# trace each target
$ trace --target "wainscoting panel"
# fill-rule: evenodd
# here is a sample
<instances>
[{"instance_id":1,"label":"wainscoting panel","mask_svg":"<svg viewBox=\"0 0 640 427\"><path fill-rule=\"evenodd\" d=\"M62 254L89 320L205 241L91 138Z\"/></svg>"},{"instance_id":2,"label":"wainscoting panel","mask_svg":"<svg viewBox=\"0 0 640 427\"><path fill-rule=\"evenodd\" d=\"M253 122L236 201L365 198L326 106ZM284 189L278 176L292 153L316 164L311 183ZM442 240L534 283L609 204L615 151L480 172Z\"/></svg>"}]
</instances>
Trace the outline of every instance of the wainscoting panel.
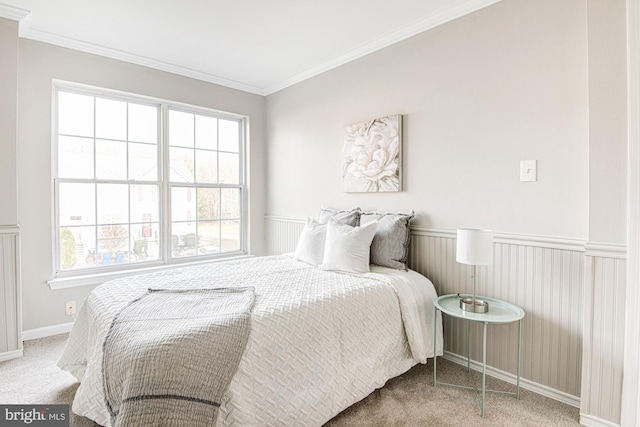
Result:
<instances>
[{"instance_id":1,"label":"wainscoting panel","mask_svg":"<svg viewBox=\"0 0 640 427\"><path fill-rule=\"evenodd\" d=\"M502 299L522 307L526 313L523 323L521 369L523 385L575 406L580 406L582 367L582 349L585 270L585 242L576 240L502 234L496 234L494 248L494 265L478 268L477 289L480 295ZM439 295L461 293L473 293L473 268L455 262L456 235L454 230L435 230L412 226L409 266L432 280ZM507 379L512 378L517 372L517 324L489 326L487 360L492 372L504 373ZM266 217L268 254L275 254L294 251L299 234L304 224L302 220L277 217ZM467 323L444 315L445 350L452 360L461 361L467 354ZM482 361L482 326L474 324L471 329L472 338L471 355L473 360Z\"/></svg>"},{"instance_id":2,"label":"wainscoting panel","mask_svg":"<svg viewBox=\"0 0 640 427\"><path fill-rule=\"evenodd\" d=\"M523 379L568 395L565 401L575 404L580 393L582 346L582 291L584 246L578 242L547 240L497 235L494 247L494 265L477 268L477 294L507 301L522 307L526 314L523 322L521 364L521 375ZM455 262L456 241L454 232L435 231L413 228L411 249L411 268L430 278L434 284L439 295L473 292L473 267ZM489 326L487 362L492 368L514 375L517 371L517 323ZM444 317L445 351L458 355L467 356L467 321ZM477 361L482 361L482 326L474 323L471 328L472 339L471 358Z\"/></svg>"},{"instance_id":3,"label":"wainscoting panel","mask_svg":"<svg viewBox=\"0 0 640 427\"><path fill-rule=\"evenodd\" d=\"M22 328L21 309L20 271L19 264L19 229L16 225L11 227L0 227L0 361L22 356L23 352L21 333Z\"/></svg>"},{"instance_id":4,"label":"wainscoting panel","mask_svg":"<svg viewBox=\"0 0 640 427\"><path fill-rule=\"evenodd\" d=\"M620 424L622 390L625 325L625 298L627 274L625 250L600 248L595 245L587 245L586 264L587 279L585 283L585 300L586 308L584 322L584 347L582 389L581 412L584 425L592 425L591 420L604 420L616 424Z\"/></svg>"},{"instance_id":5,"label":"wainscoting panel","mask_svg":"<svg viewBox=\"0 0 640 427\"><path fill-rule=\"evenodd\" d=\"M299 236L305 224L304 220L293 218L277 217L267 216L265 218L266 250L268 255L273 255L291 252L295 252L296 247Z\"/></svg>"}]
</instances>

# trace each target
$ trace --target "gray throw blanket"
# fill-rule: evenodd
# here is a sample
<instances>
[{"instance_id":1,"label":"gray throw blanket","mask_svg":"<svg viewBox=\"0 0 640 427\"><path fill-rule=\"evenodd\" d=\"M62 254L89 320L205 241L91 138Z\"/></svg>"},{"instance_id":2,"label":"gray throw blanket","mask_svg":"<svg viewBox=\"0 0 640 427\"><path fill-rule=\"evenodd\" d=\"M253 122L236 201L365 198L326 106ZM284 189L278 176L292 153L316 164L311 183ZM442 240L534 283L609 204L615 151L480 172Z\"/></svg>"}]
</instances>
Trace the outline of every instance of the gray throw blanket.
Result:
<instances>
[{"instance_id":1,"label":"gray throw blanket","mask_svg":"<svg viewBox=\"0 0 640 427\"><path fill-rule=\"evenodd\" d=\"M215 426L221 399L237 369L250 333L250 311L254 301L253 288L219 288L213 289L151 289L141 297L129 303L114 319L104 341L103 373L106 402L113 426Z\"/></svg>"}]
</instances>

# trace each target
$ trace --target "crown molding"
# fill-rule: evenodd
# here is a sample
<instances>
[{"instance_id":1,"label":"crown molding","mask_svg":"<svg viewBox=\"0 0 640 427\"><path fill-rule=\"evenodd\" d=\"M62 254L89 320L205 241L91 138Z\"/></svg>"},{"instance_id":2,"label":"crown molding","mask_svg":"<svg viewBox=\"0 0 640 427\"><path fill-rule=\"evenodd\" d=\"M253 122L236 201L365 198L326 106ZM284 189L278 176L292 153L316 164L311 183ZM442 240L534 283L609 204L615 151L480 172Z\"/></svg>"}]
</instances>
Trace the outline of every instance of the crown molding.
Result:
<instances>
[{"instance_id":1,"label":"crown molding","mask_svg":"<svg viewBox=\"0 0 640 427\"><path fill-rule=\"evenodd\" d=\"M370 42L364 44L329 60L313 68L267 87L258 87L178 65L153 59L123 51L62 36L45 31L31 28L29 22L30 11L6 5L0 3L0 16L20 21L19 36L25 38L38 41L135 64L203 81L262 96L266 96L345 64L359 58L433 28L499 2L503 0L468 0L452 7L447 8L429 16L412 22Z\"/></svg>"},{"instance_id":2,"label":"crown molding","mask_svg":"<svg viewBox=\"0 0 640 427\"><path fill-rule=\"evenodd\" d=\"M370 42L364 44L302 73L298 74L269 87L265 89L266 95L269 95L335 68L379 50L446 23L494 4L502 0L469 0L426 17L412 22Z\"/></svg>"},{"instance_id":3,"label":"crown molding","mask_svg":"<svg viewBox=\"0 0 640 427\"><path fill-rule=\"evenodd\" d=\"M264 95L264 91L260 88L185 67L157 60L115 49L62 36L44 31L28 28L19 36L29 39L101 56L151 68L215 84L242 91L260 95Z\"/></svg>"},{"instance_id":4,"label":"crown molding","mask_svg":"<svg viewBox=\"0 0 640 427\"><path fill-rule=\"evenodd\" d=\"M0 17L16 21L20 21L28 16L31 12L28 10L0 3Z\"/></svg>"}]
</instances>

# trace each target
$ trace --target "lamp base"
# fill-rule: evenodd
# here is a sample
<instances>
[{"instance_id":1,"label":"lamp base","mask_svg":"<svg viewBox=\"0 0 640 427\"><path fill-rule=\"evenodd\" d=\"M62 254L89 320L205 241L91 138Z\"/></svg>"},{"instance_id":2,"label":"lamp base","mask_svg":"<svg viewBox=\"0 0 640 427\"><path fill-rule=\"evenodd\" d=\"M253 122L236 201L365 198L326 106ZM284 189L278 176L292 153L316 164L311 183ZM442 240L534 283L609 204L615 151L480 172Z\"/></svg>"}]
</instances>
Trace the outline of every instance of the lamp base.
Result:
<instances>
[{"instance_id":1,"label":"lamp base","mask_svg":"<svg viewBox=\"0 0 640 427\"><path fill-rule=\"evenodd\" d=\"M488 302L483 300L471 298L460 298L460 307L463 311L479 313L485 313L489 311L489 306Z\"/></svg>"}]
</instances>

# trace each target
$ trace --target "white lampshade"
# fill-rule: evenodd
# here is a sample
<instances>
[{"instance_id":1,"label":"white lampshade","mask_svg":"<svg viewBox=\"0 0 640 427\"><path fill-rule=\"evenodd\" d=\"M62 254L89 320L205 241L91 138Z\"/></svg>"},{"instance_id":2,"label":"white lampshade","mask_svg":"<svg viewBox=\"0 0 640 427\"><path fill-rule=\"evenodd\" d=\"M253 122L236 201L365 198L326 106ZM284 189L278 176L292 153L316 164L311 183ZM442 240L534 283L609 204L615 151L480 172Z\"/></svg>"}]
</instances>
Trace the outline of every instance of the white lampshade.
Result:
<instances>
[{"instance_id":1,"label":"white lampshade","mask_svg":"<svg viewBox=\"0 0 640 427\"><path fill-rule=\"evenodd\" d=\"M463 264L476 265L491 265L493 262L493 230L468 229L464 228L457 230L457 242L456 261Z\"/></svg>"}]
</instances>

